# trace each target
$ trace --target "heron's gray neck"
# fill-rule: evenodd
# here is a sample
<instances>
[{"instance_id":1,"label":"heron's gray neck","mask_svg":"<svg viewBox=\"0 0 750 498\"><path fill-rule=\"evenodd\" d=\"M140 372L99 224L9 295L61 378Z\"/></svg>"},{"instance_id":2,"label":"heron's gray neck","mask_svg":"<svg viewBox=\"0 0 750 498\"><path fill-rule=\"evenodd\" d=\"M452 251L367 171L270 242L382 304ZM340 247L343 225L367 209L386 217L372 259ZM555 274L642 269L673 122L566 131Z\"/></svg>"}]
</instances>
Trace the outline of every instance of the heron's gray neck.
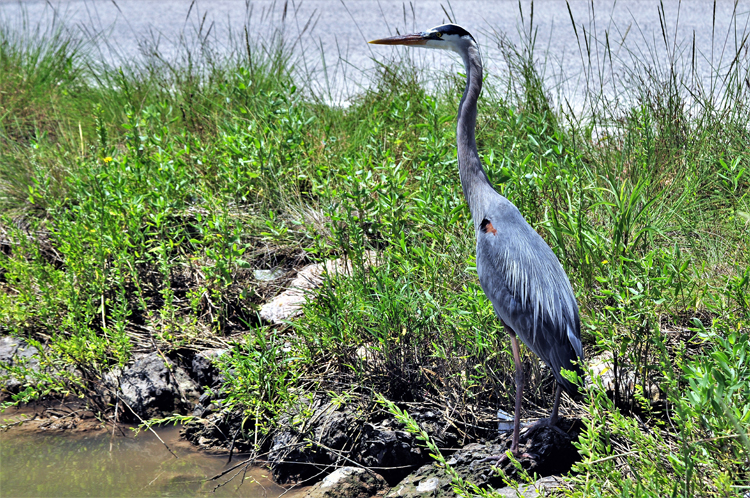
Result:
<instances>
[{"instance_id":1,"label":"heron's gray neck","mask_svg":"<svg viewBox=\"0 0 750 498\"><path fill-rule=\"evenodd\" d=\"M470 44L461 52L467 74L467 82L459 108L457 128L457 143L459 167L459 172L464 196L469 206L475 226L478 227L484 216L484 210L483 201L490 197L486 195L487 189L494 191L483 169L477 151L475 132L477 113L477 101L482 88L482 67L480 55L476 45Z\"/></svg>"}]
</instances>

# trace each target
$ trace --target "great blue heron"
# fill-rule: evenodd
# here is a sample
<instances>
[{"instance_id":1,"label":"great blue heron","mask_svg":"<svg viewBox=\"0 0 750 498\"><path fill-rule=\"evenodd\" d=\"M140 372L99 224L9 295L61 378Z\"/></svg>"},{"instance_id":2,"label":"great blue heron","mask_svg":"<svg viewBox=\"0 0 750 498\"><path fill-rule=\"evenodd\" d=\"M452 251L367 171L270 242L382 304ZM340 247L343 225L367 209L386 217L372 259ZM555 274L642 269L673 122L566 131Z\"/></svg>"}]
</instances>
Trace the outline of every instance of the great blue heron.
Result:
<instances>
[{"instance_id":1,"label":"great blue heron","mask_svg":"<svg viewBox=\"0 0 750 498\"><path fill-rule=\"evenodd\" d=\"M482 88L482 64L478 46L472 35L462 27L454 24L445 24L423 32L374 40L372 44L417 46L454 51L462 57L467 75L467 83L459 106L457 122L457 146L460 178L464 195L470 209L476 236L476 259L479 281L510 338L515 367L516 392L513 436L510 450L518 456L520 417L524 379L518 337L549 366L557 382L557 387L551 417L536 424L555 426L558 420L558 409L562 388L573 395L578 389L561 375L561 369L573 370L582 375L583 351L580 336L580 323L577 303L567 275L553 252L510 201L495 190L482 167L475 140L477 101Z\"/></svg>"}]
</instances>

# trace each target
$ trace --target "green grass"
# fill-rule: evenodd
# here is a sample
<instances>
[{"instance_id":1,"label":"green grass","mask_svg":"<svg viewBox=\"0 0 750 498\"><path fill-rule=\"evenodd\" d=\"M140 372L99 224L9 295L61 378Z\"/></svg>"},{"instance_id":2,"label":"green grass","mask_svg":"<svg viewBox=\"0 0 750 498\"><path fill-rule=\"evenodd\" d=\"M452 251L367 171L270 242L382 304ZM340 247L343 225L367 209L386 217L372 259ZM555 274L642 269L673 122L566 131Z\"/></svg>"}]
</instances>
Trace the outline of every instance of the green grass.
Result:
<instances>
[{"instance_id":1,"label":"green grass","mask_svg":"<svg viewBox=\"0 0 750 498\"><path fill-rule=\"evenodd\" d=\"M513 407L513 369L509 346L476 279L472 225L458 182L454 124L462 82L453 74L433 94L425 91L418 72L406 63L383 67L347 109L328 105L299 87L287 44L280 37L260 48L238 39L226 58L200 59L187 44L177 62L156 58L111 67L94 61L91 48L63 30L19 32L2 26L0 42L0 330L46 344L43 364L64 375L41 375L13 400L22 402L51 392L85 394L105 371L158 344L162 351L215 344L218 339L235 343L226 364L228 403L242 409L266 431L284 405L313 390L378 392L397 402L444 397L460 411L470 404L486 412ZM750 406L749 333L750 327L750 143L746 56L737 58L723 91L686 92L681 75L644 71L628 91L629 105L603 106L591 88L592 105L576 115L554 108L545 94L530 44L506 50L515 87L487 86L479 103L478 144L492 182L517 206L558 255L578 296L587 358L610 354L620 381L615 393L594 382L578 409L586 423L570 496L734 496L748 483ZM348 257L355 263L352 277L330 276L300 319L284 327L261 327L256 312L277 290L253 280L253 270ZM549 410L554 383L528 351L523 356L533 382L525 394L524 409ZM369 249L377 253L377 265L366 267L362 258Z\"/></svg>"}]
</instances>

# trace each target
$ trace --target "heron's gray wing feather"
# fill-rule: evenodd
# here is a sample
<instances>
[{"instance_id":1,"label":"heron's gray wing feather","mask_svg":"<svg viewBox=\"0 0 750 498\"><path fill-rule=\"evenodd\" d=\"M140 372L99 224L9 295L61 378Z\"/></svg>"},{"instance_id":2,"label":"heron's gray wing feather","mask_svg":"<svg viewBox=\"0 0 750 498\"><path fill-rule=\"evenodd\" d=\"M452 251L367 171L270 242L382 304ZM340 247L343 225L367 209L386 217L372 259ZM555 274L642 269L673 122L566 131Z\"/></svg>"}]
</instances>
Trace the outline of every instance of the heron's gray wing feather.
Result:
<instances>
[{"instance_id":1,"label":"heron's gray wing feather","mask_svg":"<svg viewBox=\"0 0 750 498\"><path fill-rule=\"evenodd\" d=\"M486 294L492 302L496 313L508 327L512 329L531 350L550 366L557 380L570 392L574 387L560 375L560 368L582 371L570 362L577 360L579 365L583 360L578 309L573 290L565 273L556 256L545 242L528 224L517 209L506 199L498 195L499 201L484 212L492 231L477 230L477 266L480 282Z\"/></svg>"}]
</instances>

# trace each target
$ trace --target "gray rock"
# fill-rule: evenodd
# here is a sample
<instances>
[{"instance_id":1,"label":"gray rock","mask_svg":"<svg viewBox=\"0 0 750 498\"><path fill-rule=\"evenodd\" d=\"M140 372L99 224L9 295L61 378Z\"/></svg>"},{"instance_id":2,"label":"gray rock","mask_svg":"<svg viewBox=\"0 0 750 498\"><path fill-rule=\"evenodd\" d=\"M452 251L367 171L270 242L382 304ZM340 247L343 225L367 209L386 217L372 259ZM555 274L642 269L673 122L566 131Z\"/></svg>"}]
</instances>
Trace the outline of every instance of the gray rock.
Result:
<instances>
[{"instance_id":1,"label":"gray rock","mask_svg":"<svg viewBox=\"0 0 750 498\"><path fill-rule=\"evenodd\" d=\"M30 359L34 357L38 351L35 347L28 345L25 340L16 337L8 336L0 337L0 362L8 364L12 364L16 362Z\"/></svg>"},{"instance_id":2,"label":"gray rock","mask_svg":"<svg viewBox=\"0 0 750 498\"><path fill-rule=\"evenodd\" d=\"M387 484L381 476L371 471L356 467L343 467L336 470L311 488L305 498L368 498L383 497L388 490Z\"/></svg>"},{"instance_id":3,"label":"gray rock","mask_svg":"<svg viewBox=\"0 0 750 498\"><path fill-rule=\"evenodd\" d=\"M614 393L617 386L621 399L630 399L641 386L643 380L637 373L634 365L623 358L620 358L618 369L615 371L613 358L611 352L606 352L588 360L587 364L591 369L592 375L587 378L587 384L592 384L596 378L609 393ZM642 395L654 401L658 401L662 394L659 388L659 382L653 378L649 378Z\"/></svg>"},{"instance_id":4,"label":"gray rock","mask_svg":"<svg viewBox=\"0 0 750 498\"><path fill-rule=\"evenodd\" d=\"M262 282L268 282L276 280L284 275L283 269L279 268L275 268L270 270L264 270L260 269L254 270L253 274L255 279Z\"/></svg>"},{"instance_id":5,"label":"gray rock","mask_svg":"<svg viewBox=\"0 0 750 498\"><path fill-rule=\"evenodd\" d=\"M452 490L451 480L442 470L431 464L421 467L394 486L386 496L386 498L449 498L453 498L455 495Z\"/></svg>"},{"instance_id":6,"label":"gray rock","mask_svg":"<svg viewBox=\"0 0 750 498\"><path fill-rule=\"evenodd\" d=\"M540 479L531 484L518 486L517 490L510 487L503 488L495 491L500 497L514 498L536 498L542 496L548 496L550 492L563 486L563 480L556 476L548 476Z\"/></svg>"},{"instance_id":7,"label":"gray rock","mask_svg":"<svg viewBox=\"0 0 750 498\"><path fill-rule=\"evenodd\" d=\"M414 436L406 431L395 428L392 420L386 420L377 424L364 424L361 450L359 458L364 465L378 467L392 467L408 465L419 465L425 461L426 457L420 446L416 441Z\"/></svg>"},{"instance_id":8,"label":"gray rock","mask_svg":"<svg viewBox=\"0 0 750 498\"><path fill-rule=\"evenodd\" d=\"M215 364L216 360L227 353L228 349L210 349L196 353L192 360L191 367L193 377L201 387L213 387L223 382L223 378Z\"/></svg>"},{"instance_id":9,"label":"gray rock","mask_svg":"<svg viewBox=\"0 0 750 498\"><path fill-rule=\"evenodd\" d=\"M138 357L134 363L124 369L119 380L121 399L144 420L180 412L187 412L199 396L197 384L190 377L184 369L168 360L169 368L159 353L155 352ZM130 410L122 410L125 417L130 417Z\"/></svg>"},{"instance_id":10,"label":"gray rock","mask_svg":"<svg viewBox=\"0 0 750 498\"><path fill-rule=\"evenodd\" d=\"M280 483L301 482L314 477L322 467L340 465L345 457L365 467L378 467L380 472L388 482L396 482L405 477L411 468L416 468L430 461L429 454L413 435L404 430L402 424L391 418L372 423L367 421L367 411L358 406L352 405L339 406L320 397L310 404L303 404L292 409L288 415L280 419L279 423L284 429L274 433L268 459L274 478ZM427 410L411 414L441 447L456 447L457 438L455 431L438 413Z\"/></svg>"},{"instance_id":11,"label":"gray rock","mask_svg":"<svg viewBox=\"0 0 750 498\"><path fill-rule=\"evenodd\" d=\"M457 496L453 489L451 479L440 469L433 465L425 465L393 487L385 498L453 498ZM511 487L503 487L494 489L495 495L500 497L515 498L536 498L542 495L542 491L551 491L562 486L562 479L555 476L546 476L531 484L520 484L517 488ZM484 483L480 488L486 488L488 483ZM468 479L476 484L475 479Z\"/></svg>"},{"instance_id":12,"label":"gray rock","mask_svg":"<svg viewBox=\"0 0 750 498\"><path fill-rule=\"evenodd\" d=\"M4 336L0 338L0 391L15 392L22 388L24 383L33 381L34 377L27 375L25 379L20 379L8 372L7 366L15 367L20 366L25 366L29 371L36 372L40 371L40 363L37 356L38 352L37 348L29 345L22 339L10 336Z\"/></svg>"},{"instance_id":13,"label":"gray rock","mask_svg":"<svg viewBox=\"0 0 750 498\"><path fill-rule=\"evenodd\" d=\"M541 479L532 485L519 485L518 490L507 487L504 479L500 476L496 466L501 468L508 479L519 479L518 470L510 461L499 462L496 457L503 455L510 445L510 433L506 439L499 442L482 444L478 443L468 444L451 456L447 462L461 478L481 488L494 488L500 496L514 497L537 497L540 489L548 489L559 484L559 480L553 477ZM534 427L522 431L520 441L520 451L529 454L518 459L522 467L531 475L550 476L567 472L575 461L580 458L572 442L577 440L580 423L562 418L558 428L544 427ZM428 464L421 467L393 487L387 497L392 498L419 498L423 497L446 498L454 498L451 479L444 469L433 464Z\"/></svg>"},{"instance_id":14,"label":"gray rock","mask_svg":"<svg viewBox=\"0 0 750 498\"><path fill-rule=\"evenodd\" d=\"M268 461L275 480L282 483L301 482L311 478L320 472L315 465L333 465L339 456L331 452L343 451L345 442L350 441L356 422L356 417L352 409L338 411L335 405L322 399L316 399L309 404L303 401L299 406L290 407L289 412L281 418L279 425L286 428L274 434L268 456ZM303 411L309 411L312 416L302 416ZM297 422L305 420L302 425Z\"/></svg>"},{"instance_id":15,"label":"gray rock","mask_svg":"<svg viewBox=\"0 0 750 498\"><path fill-rule=\"evenodd\" d=\"M254 438L252 436L253 431L252 420L248 420L242 410L231 411L223 409L214 413L206 414L202 418L191 421L184 425L181 431L182 436L188 441L210 452L226 452L230 447L235 434L236 434L234 453L244 453L256 450ZM237 433L242 426L242 431Z\"/></svg>"}]
</instances>

